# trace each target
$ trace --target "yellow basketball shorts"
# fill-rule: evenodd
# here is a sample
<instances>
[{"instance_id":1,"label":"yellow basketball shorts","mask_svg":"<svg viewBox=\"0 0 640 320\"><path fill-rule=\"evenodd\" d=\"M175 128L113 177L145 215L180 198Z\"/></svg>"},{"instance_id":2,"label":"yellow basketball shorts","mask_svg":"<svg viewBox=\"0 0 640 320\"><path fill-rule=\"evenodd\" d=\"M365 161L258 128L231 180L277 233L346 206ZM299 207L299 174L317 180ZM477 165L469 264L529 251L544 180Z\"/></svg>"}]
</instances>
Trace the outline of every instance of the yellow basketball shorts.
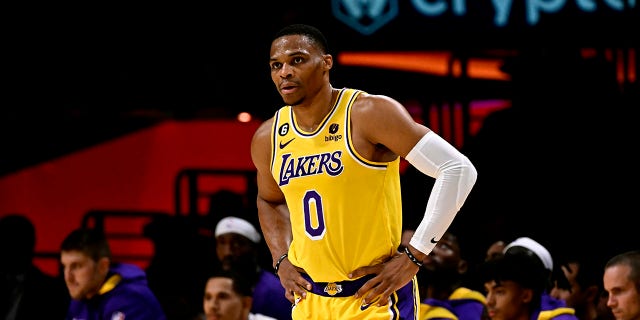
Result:
<instances>
[{"instance_id":1,"label":"yellow basketball shorts","mask_svg":"<svg viewBox=\"0 0 640 320\"><path fill-rule=\"evenodd\" d=\"M368 305L363 305L362 297L354 298L355 292L373 276L364 277L357 280L327 283L315 282L307 275L302 275L312 283L312 290L308 291L306 298L302 299L298 295L292 310L292 320L310 319L325 320L353 320L357 319L378 320L417 320L419 315L419 296L416 276L406 285L391 295L387 304L379 307L377 305L377 301Z\"/></svg>"}]
</instances>

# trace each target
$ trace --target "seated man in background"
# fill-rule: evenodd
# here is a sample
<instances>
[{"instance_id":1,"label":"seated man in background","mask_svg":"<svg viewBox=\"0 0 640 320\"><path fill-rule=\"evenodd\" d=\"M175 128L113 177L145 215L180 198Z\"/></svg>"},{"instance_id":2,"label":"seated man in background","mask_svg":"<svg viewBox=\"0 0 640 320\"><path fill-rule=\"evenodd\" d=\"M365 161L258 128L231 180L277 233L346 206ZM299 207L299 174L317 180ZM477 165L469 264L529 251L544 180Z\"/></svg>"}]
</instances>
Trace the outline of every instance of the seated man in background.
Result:
<instances>
[{"instance_id":1,"label":"seated man in background","mask_svg":"<svg viewBox=\"0 0 640 320\"><path fill-rule=\"evenodd\" d=\"M486 293L487 316L493 320L577 320L574 309L567 307L564 301L553 298L548 293L549 285L553 268L553 261L551 255L545 247L530 238L522 237L506 245L503 256L498 256L483 263L480 269L479 277L484 286Z\"/></svg>"},{"instance_id":2,"label":"seated man in background","mask_svg":"<svg viewBox=\"0 0 640 320\"><path fill-rule=\"evenodd\" d=\"M502 255L505 247L507 245L505 242L501 240L496 240L498 241L493 242L487 249L484 260L487 261Z\"/></svg>"},{"instance_id":3,"label":"seated man in background","mask_svg":"<svg viewBox=\"0 0 640 320\"><path fill-rule=\"evenodd\" d=\"M556 280L550 294L554 298L560 299L566 302L567 306L575 309L576 315L580 320L606 320L613 319L610 310L603 310L607 313L602 313L598 309L598 305L601 294L604 290L602 287L602 266L599 261L593 261L593 254L589 254L589 259L585 258L588 256L573 255L570 253L565 253L561 268L566 279L567 284L563 286L560 281Z\"/></svg>"},{"instance_id":4,"label":"seated man in background","mask_svg":"<svg viewBox=\"0 0 640 320\"><path fill-rule=\"evenodd\" d=\"M469 268L468 262L462 257L459 238L448 230L441 238L433 249L422 262L423 264L417 275L421 301L419 320L436 319L467 320L478 320L482 318L485 305L485 296L481 293L463 286L464 278ZM412 231L406 230L403 239L410 239Z\"/></svg>"},{"instance_id":5,"label":"seated man in background","mask_svg":"<svg viewBox=\"0 0 640 320\"><path fill-rule=\"evenodd\" d=\"M614 316L618 320L636 320L640 319L640 251L634 250L621 253L609 259L604 268L603 285L609 295L607 305L611 310Z\"/></svg>"},{"instance_id":6,"label":"seated man in background","mask_svg":"<svg viewBox=\"0 0 640 320\"><path fill-rule=\"evenodd\" d=\"M274 318L251 312L253 298L252 297L253 293L251 280L244 275L238 273L232 270L223 270L212 275L207 281L205 288L203 302L204 319L209 320L277 320Z\"/></svg>"},{"instance_id":7,"label":"seated man in background","mask_svg":"<svg viewBox=\"0 0 640 320\"><path fill-rule=\"evenodd\" d=\"M254 287L251 313L261 314L281 320L291 320L291 303L286 299L284 289L276 275L271 271L261 266L258 260L260 247L261 237L256 228L249 222L238 217L228 216L218 222L215 229L216 253L221 265L222 270L233 270L249 277Z\"/></svg>"},{"instance_id":8,"label":"seated man in background","mask_svg":"<svg viewBox=\"0 0 640 320\"><path fill-rule=\"evenodd\" d=\"M110 248L107 240L102 232L92 229L75 229L62 241L60 256L61 263L64 268L64 277L71 299L66 319L113 319L158 320L165 320L166 317L161 306L153 293L148 286L145 272L137 266L129 264L113 263Z\"/></svg>"}]
</instances>

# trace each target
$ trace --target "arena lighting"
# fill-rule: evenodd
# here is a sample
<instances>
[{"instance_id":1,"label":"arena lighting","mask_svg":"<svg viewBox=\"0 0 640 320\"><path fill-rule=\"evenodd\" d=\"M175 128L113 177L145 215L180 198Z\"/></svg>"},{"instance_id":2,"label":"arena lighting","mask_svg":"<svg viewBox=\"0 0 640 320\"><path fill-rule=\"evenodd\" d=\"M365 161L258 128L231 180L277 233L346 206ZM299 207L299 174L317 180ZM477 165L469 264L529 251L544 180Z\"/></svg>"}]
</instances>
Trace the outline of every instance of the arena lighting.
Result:
<instances>
[{"instance_id":1,"label":"arena lighting","mask_svg":"<svg viewBox=\"0 0 640 320\"><path fill-rule=\"evenodd\" d=\"M462 74L460 60L454 60L453 53L446 51L439 51L427 52L421 51L419 52L342 52L338 54L338 61L341 65L371 67L398 70L418 72L435 75L444 76L452 75L459 78ZM474 79L482 79L508 81L510 80L510 76L499 69L503 61L497 58L469 58L467 62L467 77Z\"/></svg>"},{"instance_id":2,"label":"arena lighting","mask_svg":"<svg viewBox=\"0 0 640 320\"><path fill-rule=\"evenodd\" d=\"M237 116L237 120L244 123L249 122L252 120L252 117L250 113L248 112L240 112Z\"/></svg>"}]
</instances>

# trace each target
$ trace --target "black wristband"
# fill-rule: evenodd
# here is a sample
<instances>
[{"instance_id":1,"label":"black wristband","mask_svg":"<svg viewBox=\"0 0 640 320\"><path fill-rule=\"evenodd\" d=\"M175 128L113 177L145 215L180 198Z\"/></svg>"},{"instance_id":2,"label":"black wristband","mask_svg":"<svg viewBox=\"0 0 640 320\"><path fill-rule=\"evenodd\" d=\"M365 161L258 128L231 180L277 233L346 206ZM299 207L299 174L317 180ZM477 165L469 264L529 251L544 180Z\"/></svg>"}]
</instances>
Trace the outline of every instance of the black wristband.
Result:
<instances>
[{"instance_id":1,"label":"black wristband","mask_svg":"<svg viewBox=\"0 0 640 320\"><path fill-rule=\"evenodd\" d=\"M405 247L404 250L404 252L411 261L419 267L422 267L423 264L412 254L408 248L409 247Z\"/></svg>"},{"instance_id":2,"label":"black wristband","mask_svg":"<svg viewBox=\"0 0 640 320\"><path fill-rule=\"evenodd\" d=\"M284 259L288 257L288 253L286 253L281 256L280 257L277 261L274 267L274 272L276 276L278 275L278 271L281 263Z\"/></svg>"}]
</instances>

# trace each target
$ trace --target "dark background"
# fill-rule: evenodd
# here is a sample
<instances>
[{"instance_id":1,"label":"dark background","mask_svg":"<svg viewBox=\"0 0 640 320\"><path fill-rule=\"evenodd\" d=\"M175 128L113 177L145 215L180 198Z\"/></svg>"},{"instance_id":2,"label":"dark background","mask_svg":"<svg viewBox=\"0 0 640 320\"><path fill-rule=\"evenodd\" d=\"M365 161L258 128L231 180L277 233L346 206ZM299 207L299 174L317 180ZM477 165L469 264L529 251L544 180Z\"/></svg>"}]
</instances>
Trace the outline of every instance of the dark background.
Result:
<instances>
[{"instance_id":1,"label":"dark background","mask_svg":"<svg viewBox=\"0 0 640 320\"><path fill-rule=\"evenodd\" d=\"M168 119L233 117L240 111L250 111L259 118L268 118L281 102L270 81L266 59L271 37L280 27L293 22L313 23L326 32L332 51L448 50L462 57L497 56L504 58L504 70L513 76L508 85L482 81L461 81L403 72L337 66L332 77L335 87L350 86L403 99L417 98L425 103L450 98L466 101L476 98L503 98L511 100L514 107L489 115L480 133L462 147L479 169L479 181L454 226L481 250L491 241L527 234L557 248L615 251L638 246L637 207L638 185L637 134L638 81L618 83L615 63L605 55L607 49L632 52L638 62L638 8L628 8L622 13L607 9L603 2L596 2L600 9L591 14L578 11L570 0L559 14L543 15L535 27L524 24L524 8L515 3L508 26L495 28L490 1L472 1L464 18L450 14L429 18L420 17L406 0L399 3L399 16L370 36L360 34L332 16L330 2L312 4L302 1L258 1L254 3L224 2L213 5L177 4L140 4L121 6L102 4L48 4L10 8L4 54L6 99L0 119L0 174L6 174ZM405 190L407 223L416 223L423 211L429 184L407 175L406 180L415 179ZM579 54L582 48L594 48L598 55L587 60Z\"/></svg>"}]
</instances>

